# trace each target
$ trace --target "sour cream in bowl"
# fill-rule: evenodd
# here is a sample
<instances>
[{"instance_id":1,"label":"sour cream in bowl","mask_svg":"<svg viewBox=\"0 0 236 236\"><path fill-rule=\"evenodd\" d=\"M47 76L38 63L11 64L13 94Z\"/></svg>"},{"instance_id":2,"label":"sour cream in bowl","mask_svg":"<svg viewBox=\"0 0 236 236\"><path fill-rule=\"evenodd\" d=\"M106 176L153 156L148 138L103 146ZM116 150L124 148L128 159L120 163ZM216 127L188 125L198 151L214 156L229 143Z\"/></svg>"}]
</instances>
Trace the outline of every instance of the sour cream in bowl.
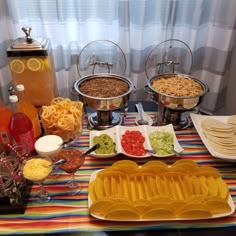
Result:
<instances>
[{"instance_id":1,"label":"sour cream in bowl","mask_svg":"<svg viewBox=\"0 0 236 236\"><path fill-rule=\"evenodd\" d=\"M36 140L35 145L35 149L38 154L45 157L48 157L52 159L56 157L61 150L62 148L63 140L60 136L54 135L46 135Z\"/></svg>"}]
</instances>

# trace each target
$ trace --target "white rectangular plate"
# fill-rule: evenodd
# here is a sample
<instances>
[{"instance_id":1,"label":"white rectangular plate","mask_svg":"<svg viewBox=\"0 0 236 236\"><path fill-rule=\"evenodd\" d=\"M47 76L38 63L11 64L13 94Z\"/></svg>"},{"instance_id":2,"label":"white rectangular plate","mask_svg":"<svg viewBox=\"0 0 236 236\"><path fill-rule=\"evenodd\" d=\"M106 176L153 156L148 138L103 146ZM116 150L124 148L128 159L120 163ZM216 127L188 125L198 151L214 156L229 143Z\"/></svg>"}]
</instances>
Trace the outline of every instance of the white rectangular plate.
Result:
<instances>
[{"instance_id":1,"label":"white rectangular plate","mask_svg":"<svg viewBox=\"0 0 236 236\"><path fill-rule=\"evenodd\" d=\"M161 126L155 126L157 127L147 125L139 126L115 126L106 130L99 131L95 130L90 131L89 137L90 147L94 145L92 141L94 136L97 136L103 134L108 134L113 140L116 144L116 148L117 152L116 153L106 154L97 154L94 152L91 153L92 156L102 158L107 158L116 156L119 154L123 154L129 157L134 158L146 158L150 156L154 156L160 158L162 158L175 155L175 153L166 155L159 155L147 153L146 155L142 156L134 156L129 154L124 151L120 143L122 134L124 134L126 130L136 130L140 131L145 138L145 142L144 145L145 149L151 150L151 145L148 137L150 132L157 131L168 131L172 133L174 137L174 148L175 152L180 153L184 150L183 149L179 143L175 134L173 127L173 125L169 124L171 125Z\"/></svg>"},{"instance_id":2,"label":"white rectangular plate","mask_svg":"<svg viewBox=\"0 0 236 236\"><path fill-rule=\"evenodd\" d=\"M235 210L235 207L234 202L230 194L229 195L228 200L228 204L229 204L231 209L229 212L220 214L215 214L211 217L209 218L175 218L167 219L169 218L158 219L159 222L160 221L175 221L192 220L206 220L211 219L224 217L229 216L233 214ZM102 170L103 169L101 169L93 172L90 178L90 181L88 182L91 182L96 179L96 176L98 172ZM136 220L128 220L132 222L141 221L157 221L158 220L153 219L140 219ZM96 214L90 214L94 217L101 220L107 220L109 219L104 219L103 217L95 215ZM88 193L88 208L90 208L92 201L89 195L89 191ZM111 220L114 221L125 221L121 219L119 220Z\"/></svg>"},{"instance_id":3,"label":"white rectangular plate","mask_svg":"<svg viewBox=\"0 0 236 236\"><path fill-rule=\"evenodd\" d=\"M209 143L202 130L201 125L202 120L203 120L210 117L215 119L226 123L229 116L212 116L202 115L191 113L190 112L190 116L195 127L204 144L212 156L230 161L236 161L236 156L232 156L221 154L223 153L216 152L212 146Z\"/></svg>"}]
</instances>

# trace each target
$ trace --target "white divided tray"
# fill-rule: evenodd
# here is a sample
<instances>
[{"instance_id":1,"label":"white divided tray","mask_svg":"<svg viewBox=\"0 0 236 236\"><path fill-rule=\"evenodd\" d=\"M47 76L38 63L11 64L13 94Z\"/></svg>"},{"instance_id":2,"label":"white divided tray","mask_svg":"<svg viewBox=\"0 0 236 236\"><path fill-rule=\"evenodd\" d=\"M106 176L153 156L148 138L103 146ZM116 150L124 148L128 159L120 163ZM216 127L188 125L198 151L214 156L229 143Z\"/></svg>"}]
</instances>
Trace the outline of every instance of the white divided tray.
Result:
<instances>
[{"instance_id":1,"label":"white divided tray","mask_svg":"<svg viewBox=\"0 0 236 236\"><path fill-rule=\"evenodd\" d=\"M127 130L136 130L140 131L145 138L144 147L145 149L152 150L149 138L149 134L152 132L157 131L168 131L172 133L173 133L174 141L174 148L175 152L180 153L184 150L183 149L180 145L177 139L172 125L170 123L169 125L163 126L155 126L157 127L147 125L139 126L115 126L106 130L98 131L96 130L90 131L90 135L89 139L91 148L94 145L92 140L94 136L98 136L102 134L106 134L110 136L113 140L116 145L116 153L106 154L97 154L94 152L91 153L92 156L102 158L107 158L116 156L119 154L123 154L130 157L135 158L143 158L151 156L159 157L161 158L175 155L175 153L166 155L160 155L147 153L146 155L142 156L134 156L127 153L123 150L122 146L120 141L122 136L126 131Z\"/></svg>"}]
</instances>

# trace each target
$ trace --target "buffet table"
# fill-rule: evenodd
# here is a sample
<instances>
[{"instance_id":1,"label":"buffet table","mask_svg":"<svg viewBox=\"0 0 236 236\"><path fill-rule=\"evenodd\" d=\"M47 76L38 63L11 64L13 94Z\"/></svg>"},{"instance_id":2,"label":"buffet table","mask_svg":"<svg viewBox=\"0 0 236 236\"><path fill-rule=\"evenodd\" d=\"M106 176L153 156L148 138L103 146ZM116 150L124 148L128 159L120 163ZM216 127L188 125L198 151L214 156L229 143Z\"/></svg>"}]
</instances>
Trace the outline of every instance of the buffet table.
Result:
<instances>
[{"instance_id":1,"label":"buffet table","mask_svg":"<svg viewBox=\"0 0 236 236\"><path fill-rule=\"evenodd\" d=\"M198 228L218 228L236 226L236 213L228 217L215 219L203 220L174 221L138 222L115 222L96 219L90 216L88 212L88 203L87 199L88 195L88 185L91 174L95 171L99 169L108 167L114 162L120 159L130 159L122 155L111 158L102 158L86 157L85 163L77 172L76 178L79 179L82 185L82 191L76 195L71 195L64 185L69 179L69 175L62 171L51 175L45 182L45 187L50 192L51 200L46 203L40 203L37 199L37 194L39 189L38 185L33 185L30 194L26 200L27 207L24 214L18 214L0 215L0 234L12 234L16 233L21 234L48 233L78 232L119 231L135 231L173 229ZM212 166L218 168L224 180L228 184L233 201L236 203L236 169L234 163L215 158L211 156L194 128L190 128L185 130L175 131L179 142L185 151L179 156L175 156L161 159L167 163L170 164L181 158L190 159L196 161L199 165L208 166ZM87 128L87 122L84 118L83 132L79 140L81 145L81 150L87 150L89 145L89 131ZM125 120L125 125L134 125L134 120L137 113L129 112ZM150 157L145 159L135 159L139 165L156 158ZM148 114L153 118L156 114L149 112Z\"/></svg>"}]
</instances>

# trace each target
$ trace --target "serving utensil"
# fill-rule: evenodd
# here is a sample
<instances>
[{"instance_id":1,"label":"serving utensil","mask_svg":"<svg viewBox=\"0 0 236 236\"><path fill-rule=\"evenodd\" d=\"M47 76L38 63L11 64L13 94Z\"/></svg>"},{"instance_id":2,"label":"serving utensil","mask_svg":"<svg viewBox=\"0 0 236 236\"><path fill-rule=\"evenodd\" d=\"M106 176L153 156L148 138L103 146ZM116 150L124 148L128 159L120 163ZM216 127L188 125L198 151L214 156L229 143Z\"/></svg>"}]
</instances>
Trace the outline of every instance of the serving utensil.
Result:
<instances>
[{"instance_id":1,"label":"serving utensil","mask_svg":"<svg viewBox=\"0 0 236 236\"><path fill-rule=\"evenodd\" d=\"M89 149L81 155L82 157L87 155L99 148L100 148L100 144L98 143L96 144Z\"/></svg>"},{"instance_id":2,"label":"serving utensil","mask_svg":"<svg viewBox=\"0 0 236 236\"><path fill-rule=\"evenodd\" d=\"M61 159L55 162L53 162L48 166L54 166L62 164L68 161L66 160L68 159L64 158L62 159Z\"/></svg>"},{"instance_id":3,"label":"serving utensil","mask_svg":"<svg viewBox=\"0 0 236 236\"><path fill-rule=\"evenodd\" d=\"M63 144L63 148L68 149L78 147L80 146L79 143L78 143L75 141L70 141L72 142L65 143ZM96 144L86 151L87 152L82 153L81 157L82 156L85 156L99 148L100 148L100 144L96 143L98 144ZM61 164L63 163L58 163Z\"/></svg>"},{"instance_id":4,"label":"serving utensil","mask_svg":"<svg viewBox=\"0 0 236 236\"><path fill-rule=\"evenodd\" d=\"M152 155L153 154L157 154L155 153L157 152L152 149L146 149L144 150L148 152L148 153ZM180 156L180 152L176 151L178 150L173 149L173 153L174 152L176 156Z\"/></svg>"},{"instance_id":5,"label":"serving utensil","mask_svg":"<svg viewBox=\"0 0 236 236\"><path fill-rule=\"evenodd\" d=\"M137 120L137 123L140 125L147 125L150 123L148 121L144 119L144 112L143 107L141 102L138 102L138 107L137 105L138 112L140 119Z\"/></svg>"},{"instance_id":6,"label":"serving utensil","mask_svg":"<svg viewBox=\"0 0 236 236\"><path fill-rule=\"evenodd\" d=\"M73 141L68 142L64 142L62 145L62 148L66 149L67 148L79 147L79 143L77 143L77 142L73 140Z\"/></svg>"}]
</instances>

